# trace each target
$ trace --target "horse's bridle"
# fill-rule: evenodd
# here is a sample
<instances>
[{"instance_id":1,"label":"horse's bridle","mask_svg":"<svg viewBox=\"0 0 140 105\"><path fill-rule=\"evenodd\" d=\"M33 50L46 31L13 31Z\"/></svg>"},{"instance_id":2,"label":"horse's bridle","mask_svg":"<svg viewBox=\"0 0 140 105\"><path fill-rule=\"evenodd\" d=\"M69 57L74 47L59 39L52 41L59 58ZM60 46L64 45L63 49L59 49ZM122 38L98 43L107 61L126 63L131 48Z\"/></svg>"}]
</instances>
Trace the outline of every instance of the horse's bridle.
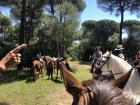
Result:
<instances>
[{"instance_id":1,"label":"horse's bridle","mask_svg":"<svg viewBox=\"0 0 140 105\"><path fill-rule=\"evenodd\" d=\"M86 86L83 91L82 90L79 94L79 96L81 96L86 93L94 92L94 91L91 86Z\"/></svg>"},{"instance_id":2,"label":"horse's bridle","mask_svg":"<svg viewBox=\"0 0 140 105\"><path fill-rule=\"evenodd\" d=\"M103 66L107 63L108 70L109 72L109 62L110 56L105 57L107 60L98 68L96 66L96 70L97 69L101 70ZM112 74L115 75L122 74L122 72L118 73Z\"/></svg>"},{"instance_id":3,"label":"horse's bridle","mask_svg":"<svg viewBox=\"0 0 140 105\"><path fill-rule=\"evenodd\" d=\"M99 67L94 66L96 67L94 68L101 70L103 66L107 63L108 69L109 71L109 63L108 62L110 57L106 57L107 60Z\"/></svg>"}]
</instances>

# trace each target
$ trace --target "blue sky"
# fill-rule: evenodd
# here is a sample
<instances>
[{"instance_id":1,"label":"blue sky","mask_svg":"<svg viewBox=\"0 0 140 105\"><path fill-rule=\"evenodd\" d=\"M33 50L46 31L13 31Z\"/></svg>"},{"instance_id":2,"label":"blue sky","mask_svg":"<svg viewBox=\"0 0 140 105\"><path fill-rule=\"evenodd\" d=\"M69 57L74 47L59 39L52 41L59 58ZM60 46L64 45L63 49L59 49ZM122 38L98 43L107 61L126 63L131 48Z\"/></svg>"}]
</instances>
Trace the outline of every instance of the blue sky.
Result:
<instances>
[{"instance_id":1,"label":"blue sky","mask_svg":"<svg viewBox=\"0 0 140 105\"><path fill-rule=\"evenodd\" d=\"M115 15L110 13L111 12L105 12L101 9L97 7L97 5L96 0L85 0L86 4L86 7L81 16L81 23L86 20L98 20L107 19L114 20L118 22L120 22L120 17L113 16ZM125 12L124 16L124 20L130 20L135 19L140 21L140 18L137 18L135 14L134 15L130 15L130 13L129 12Z\"/></svg>"}]
</instances>

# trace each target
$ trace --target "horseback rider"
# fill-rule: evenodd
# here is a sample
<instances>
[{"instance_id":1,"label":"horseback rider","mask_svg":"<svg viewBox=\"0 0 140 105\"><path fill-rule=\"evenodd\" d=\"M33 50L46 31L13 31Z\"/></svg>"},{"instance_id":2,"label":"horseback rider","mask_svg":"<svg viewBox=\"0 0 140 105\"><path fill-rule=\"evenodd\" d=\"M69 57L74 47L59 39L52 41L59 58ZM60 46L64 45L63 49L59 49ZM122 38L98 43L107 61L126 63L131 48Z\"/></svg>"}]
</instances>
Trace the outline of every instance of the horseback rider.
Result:
<instances>
[{"instance_id":1,"label":"horseback rider","mask_svg":"<svg viewBox=\"0 0 140 105\"><path fill-rule=\"evenodd\" d=\"M124 54L123 53L123 49L124 49L122 45L117 45L115 49L116 53L117 56L124 60L125 60Z\"/></svg>"},{"instance_id":2,"label":"horseback rider","mask_svg":"<svg viewBox=\"0 0 140 105\"><path fill-rule=\"evenodd\" d=\"M93 61L92 61L90 73L93 73L93 70L96 65L99 65L102 58L102 51L100 49L102 48L99 46L98 45L95 49L95 51L92 57L93 57Z\"/></svg>"}]
</instances>

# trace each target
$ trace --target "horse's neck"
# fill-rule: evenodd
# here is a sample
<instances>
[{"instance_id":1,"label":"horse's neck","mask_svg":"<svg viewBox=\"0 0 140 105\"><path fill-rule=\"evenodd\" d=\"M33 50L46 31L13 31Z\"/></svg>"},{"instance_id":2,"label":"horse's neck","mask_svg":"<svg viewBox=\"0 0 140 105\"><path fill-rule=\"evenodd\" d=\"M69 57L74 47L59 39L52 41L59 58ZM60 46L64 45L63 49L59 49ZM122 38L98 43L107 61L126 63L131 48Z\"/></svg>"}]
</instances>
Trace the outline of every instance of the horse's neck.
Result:
<instances>
[{"instance_id":1,"label":"horse's neck","mask_svg":"<svg viewBox=\"0 0 140 105\"><path fill-rule=\"evenodd\" d=\"M122 91L121 89L114 86L110 83L108 82L99 82L97 81L94 88L96 89L94 89L95 93L94 94L96 98L95 98L94 102L97 102L96 105L132 105L133 101L128 98L130 97L128 97L123 94L122 95ZM126 100L128 101L123 101Z\"/></svg>"},{"instance_id":2,"label":"horse's neck","mask_svg":"<svg viewBox=\"0 0 140 105\"><path fill-rule=\"evenodd\" d=\"M132 68L131 65L130 66L127 62L120 58L112 54L110 57L110 61L112 62L109 62L113 65L110 65L112 69L112 71L116 73L117 71L121 73L126 73Z\"/></svg>"}]
</instances>

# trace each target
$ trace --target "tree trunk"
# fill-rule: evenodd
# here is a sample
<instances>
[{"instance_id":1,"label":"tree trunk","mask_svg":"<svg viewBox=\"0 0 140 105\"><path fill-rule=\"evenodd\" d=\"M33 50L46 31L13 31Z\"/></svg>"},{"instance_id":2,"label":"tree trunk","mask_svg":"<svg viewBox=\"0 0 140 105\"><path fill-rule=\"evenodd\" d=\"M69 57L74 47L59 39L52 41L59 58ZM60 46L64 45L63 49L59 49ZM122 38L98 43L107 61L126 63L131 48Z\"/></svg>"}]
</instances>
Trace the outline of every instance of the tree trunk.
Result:
<instances>
[{"instance_id":1,"label":"tree trunk","mask_svg":"<svg viewBox=\"0 0 140 105\"><path fill-rule=\"evenodd\" d=\"M30 39L32 35L33 37L33 9L31 12L30 21L29 33L28 34L27 43L29 46Z\"/></svg>"},{"instance_id":2,"label":"tree trunk","mask_svg":"<svg viewBox=\"0 0 140 105\"><path fill-rule=\"evenodd\" d=\"M62 42L63 40L62 44L63 42L63 46L62 50L63 48L62 53L64 58L65 54L64 56L65 52L65 15L64 17L64 21L62 29L63 29L63 33L62 33L63 35Z\"/></svg>"},{"instance_id":3,"label":"tree trunk","mask_svg":"<svg viewBox=\"0 0 140 105\"><path fill-rule=\"evenodd\" d=\"M20 29L19 38L19 44L23 44L24 43L24 39L25 29L24 31L25 27L25 19L26 5L26 0L22 0L22 4L21 17ZM20 70L21 72L23 65L23 50L21 51L20 52L22 56L21 57L21 64L20 62L17 66L17 73L19 73ZM17 75L18 75L19 74L17 74Z\"/></svg>"},{"instance_id":4,"label":"tree trunk","mask_svg":"<svg viewBox=\"0 0 140 105\"><path fill-rule=\"evenodd\" d=\"M119 44L122 44L122 31L124 18L124 10L122 6L121 11L121 16L120 29L120 33L119 40Z\"/></svg>"},{"instance_id":5,"label":"tree trunk","mask_svg":"<svg viewBox=\"0 0 140 105\"><path fill-rule=\"evenodd\" d=\"M59 48L59 39L57 35L57 57L60 57L59 51L60 53Z\"/></svg>"},{"instance_id":6,"label":"tree trunk","mask_svg":"<svg viewBox=\"0 0 140 105\"><path fill-rule=\"evenodd\" d=\"M1 25L2 37L4 40L4 26L2 21Z\"/></svg>"},{"instance_id":7,"label":"tree trunk","mask_svg":"<svg viewBox=\"0 0 140 105\"><path fill-rule=\"evenodd\" d=\"M22 0L22 4L21 17L20 29L19 40L19 44L25 43L24 42L24 37L25 31L24 33L25 25L25 18L26 4L26 0Z\"/></svg>"},{"instance_id":8,"label":"tree trunk","mask_svg":"<svg viewBox=\"0 0 140 105\"><path fill-rule=\"evenodd\" d=\"M50 0L50 4L51 10L52 15L54 15L54 1L52 0Z\"/></svg>"}]
</instances>

